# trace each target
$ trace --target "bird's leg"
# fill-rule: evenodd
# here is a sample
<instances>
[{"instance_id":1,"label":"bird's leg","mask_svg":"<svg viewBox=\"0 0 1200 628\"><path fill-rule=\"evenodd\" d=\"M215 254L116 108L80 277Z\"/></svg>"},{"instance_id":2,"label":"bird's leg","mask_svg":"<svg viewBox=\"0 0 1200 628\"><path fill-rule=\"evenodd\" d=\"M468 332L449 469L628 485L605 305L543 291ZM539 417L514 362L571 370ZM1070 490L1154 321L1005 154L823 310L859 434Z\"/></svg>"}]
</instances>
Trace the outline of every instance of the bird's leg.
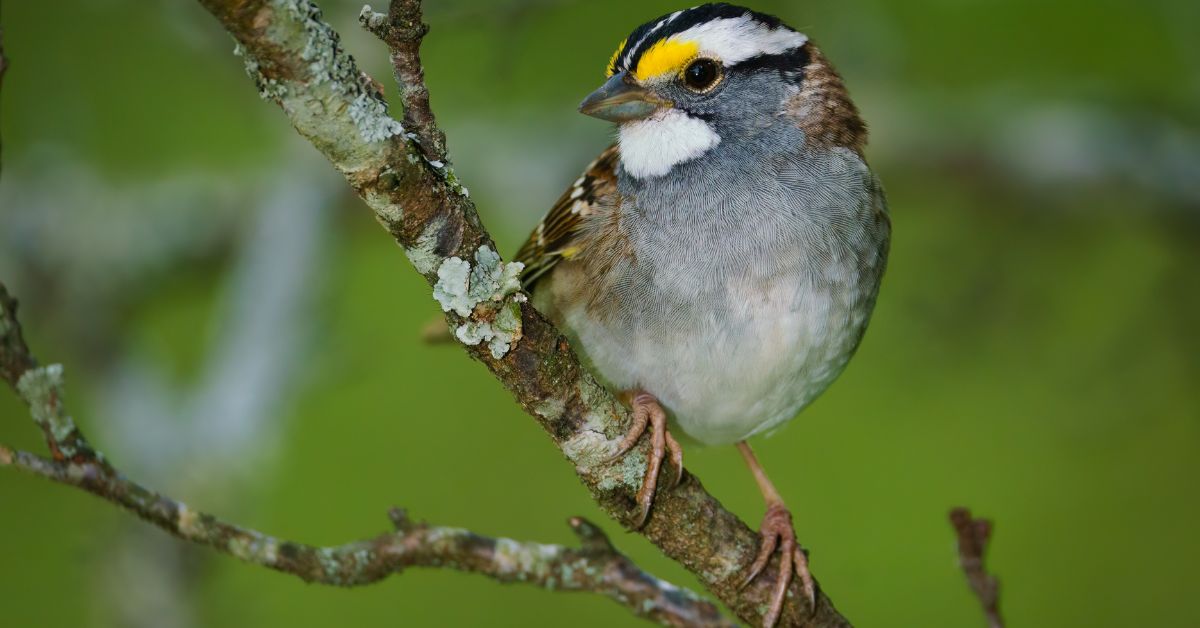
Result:
<instances>
[{"instance_id":1,"label":"bird's leg","mask_svg":"<svg viewBox=\"0 0 1200 628\"><path fill-rule=\"evenodd\" d=\"M614 460L624 455L636 444L643 433L649 428L651 432L651 453L642 485L636 497L641 509L636 527L640 528L645 525L655 497L658 477L663 459L669 452L671 465L675 470L675 479L671 487L678 485L683 475L682 449L667 429L667 420L665 411L654 396L643 391L631 391L621 396L627 399L631 409L633 424L619 444L616 452L609 460Z\"/></svg>"},{"instance_id":2,"label":"bird's leg","mask_svg":"<svg viewBox=\"0 0 1200 628\"><path fill-rule=\"evenodd\" d=\"M770 606L763 618L763 625L768 628L776 623L782 611L787 591L793 575L799 578L811 605L815 603L815 585L808 568L807 557L796 541L791 514L747 443L743 440L736 445L755 479L766 503L767 509L760 525L761 545L756 559L748 569L742 587L746 586L758 576L766 566L777 549L780 555L780 572L776 581Z\"/></svg>"}]
</instances>

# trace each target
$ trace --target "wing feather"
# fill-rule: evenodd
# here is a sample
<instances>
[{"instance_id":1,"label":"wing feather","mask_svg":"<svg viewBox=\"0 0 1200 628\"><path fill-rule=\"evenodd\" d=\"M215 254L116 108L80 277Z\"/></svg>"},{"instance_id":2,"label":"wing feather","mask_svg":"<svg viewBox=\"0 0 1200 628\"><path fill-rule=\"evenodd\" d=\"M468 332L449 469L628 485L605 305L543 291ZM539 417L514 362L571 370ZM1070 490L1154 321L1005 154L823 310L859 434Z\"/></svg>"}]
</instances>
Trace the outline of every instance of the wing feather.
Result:
<instances>
[{"instance_id":1,"label":"wing feather","mask_svg":"<svg viewBox=\"0 0 1200 628\"><path fill-rule=\"evenodd\" d=\"M618 160L617 146L613 145L600 154L585 170L582 176L567 189L542 220L513 259L526 264L521 279L525 290L532 290L537 281L553 268L562 259L569 259L579 253L580 240L578 235L585 218L595 213L599 206L613 203L618 193L616 171Z\"/></svg>"}]
</instances>

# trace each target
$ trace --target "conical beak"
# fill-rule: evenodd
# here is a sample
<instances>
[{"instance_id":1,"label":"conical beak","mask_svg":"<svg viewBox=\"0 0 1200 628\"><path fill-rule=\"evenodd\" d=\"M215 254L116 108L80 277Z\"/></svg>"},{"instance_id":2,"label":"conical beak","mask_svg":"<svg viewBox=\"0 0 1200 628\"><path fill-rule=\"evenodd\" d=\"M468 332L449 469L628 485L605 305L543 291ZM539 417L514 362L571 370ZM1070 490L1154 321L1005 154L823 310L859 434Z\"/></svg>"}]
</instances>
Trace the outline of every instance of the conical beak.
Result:
<instances>
[{"instance_id":1,"label":"conical beak","mask_svg":"<svg viewBox=\"0 0 1200 628\"><path fill-rule=\"evenodd\" d=\"M590 116L618 123L644 119L664 107L672 106L671 102L654 95L639 85L625 72L620 72L612 77L598 89L584 99L579 108L580 112Z\"/></svg>"}]
</instances>

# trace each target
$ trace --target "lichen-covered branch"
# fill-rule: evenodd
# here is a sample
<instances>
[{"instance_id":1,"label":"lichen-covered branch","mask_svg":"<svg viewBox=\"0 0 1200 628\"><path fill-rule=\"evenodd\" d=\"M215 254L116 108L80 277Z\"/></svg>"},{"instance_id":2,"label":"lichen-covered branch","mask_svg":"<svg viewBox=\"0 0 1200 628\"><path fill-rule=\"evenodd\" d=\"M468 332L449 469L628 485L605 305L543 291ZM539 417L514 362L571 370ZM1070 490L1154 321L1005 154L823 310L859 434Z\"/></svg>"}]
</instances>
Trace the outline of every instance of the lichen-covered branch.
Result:
<instances>
[{"instance_id":1,"label":"lichen-covered branch","mask_svg":"<svg viewBox=\"0 0 1200 628\"><path fill-rule=\"evenodd\" d=\"M986 571L985 556L992 532L992 522L986 519L974 518L968 509L959 507L952 510L948 516L956 533L960 565L972 590L980 601L990 628L1003 628L1004 624L999 607L999 581Z\"/></svg>"},{"instance_id":2,"label":"lichen-covered branch","mask_svg":"<svg viewBox=\"0 0 1200 628\"><path fill-rule=\"evenodd\" d=\"M126 509L146 521L182 539L215 548L242 560L294 575L306 581L339 586L356 586L372 583L410 567L441 567L482 574L502 582L525 582L551 590L584 591L602 594L627 607L634 614L671 626L732 626L712 603L643 571L613 547L599 528L578 517L568 522L582 542L579 548L485 537L464 529L412 523L399 508L389 513L396 530L373 538L329 547L318 547L277 538L220 520L125 477L88 443L65 410L63 371L60 365L37 367L24 341L16 314L16 303L0 283L0 364L6 365L0 376L19 392L45 436L52 458L0 445L0 467L11 467L66 485L80 488Z\"/></svg>"},{"instance_id":3,"label":"lichen-covered branch","mask_svg":"<svg viewBox=\"0 0 1200 628\"><path fill-rule=\"evenodd\" d=\"M564 336L531 306L524 294L502 281L516 270L501 261L465 190L425 130L433 127L420 77L419 56L403 51L392 56L410 111L405 113L411 129L390 118L374 81L364 75L340 45L338 36L309 0L199 0L235 38L247 69L262 97L280 106L298 132L320 150L345 177L436 292L451 327L473 357L482 362L552 437L601 508L630 529L638 521L635 495L646 468L648 441L615 463L609 460L630 421L626 409L583 368ZM764 576L742 589L740 576L756 555L759 535L706 491L691 475L680 487L660 493L642 534L695 575L745 622L761 624L778 568L774 562ZM793 583L780 624L798 626L849 626L819 589L814 607L809 605L799 583ZM417 0L396 0L385 19L369 12L363 20L377 32L390 33L400 29L414 48L424 28L414 19Z\"/></svg>"}]
</instances>

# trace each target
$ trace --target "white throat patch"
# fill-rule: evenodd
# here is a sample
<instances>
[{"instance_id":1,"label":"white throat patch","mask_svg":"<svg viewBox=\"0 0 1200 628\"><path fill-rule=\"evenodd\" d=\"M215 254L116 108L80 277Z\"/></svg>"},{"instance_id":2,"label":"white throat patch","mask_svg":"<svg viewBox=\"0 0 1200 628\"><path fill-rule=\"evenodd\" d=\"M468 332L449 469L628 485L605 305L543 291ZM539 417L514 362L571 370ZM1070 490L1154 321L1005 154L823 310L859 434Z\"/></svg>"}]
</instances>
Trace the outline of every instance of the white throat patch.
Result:
<instances>
[{"instance_id":1,"label":"white throat patch","mask_svg":"<svg viewBox=\"0 0 1200 628\"><path fill-rule=\"evenodd\" d=\"M677 109L664 109L645 119L621 124L619 128L619 151L622 165L629 174L638 179L661 176L670 171L675 165L699 157L720 142L720 137L707 122L690 116Z\"/></svg>"}]
</instances>

